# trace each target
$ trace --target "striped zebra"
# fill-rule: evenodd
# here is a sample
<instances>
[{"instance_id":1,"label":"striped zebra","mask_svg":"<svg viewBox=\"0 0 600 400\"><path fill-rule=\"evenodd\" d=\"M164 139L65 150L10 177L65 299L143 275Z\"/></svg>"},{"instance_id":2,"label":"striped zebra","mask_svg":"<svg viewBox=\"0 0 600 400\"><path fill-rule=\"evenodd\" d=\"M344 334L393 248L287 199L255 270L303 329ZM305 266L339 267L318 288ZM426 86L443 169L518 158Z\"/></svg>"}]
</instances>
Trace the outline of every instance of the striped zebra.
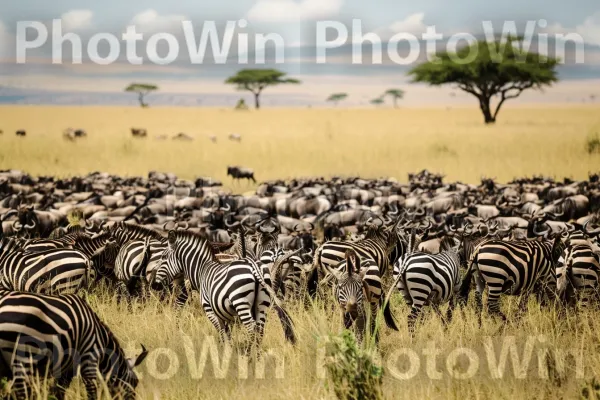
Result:
<instances>
[{"instance_id":1,"label":"striped zebra","mask_svg":"<svg viewBox=\"0 0 600 400\"><path fill-rule=\"evenodd\" d=\"M444 323L451 322L455 296L461 287L461 277L460 273L461 259L457 248L451 247L451 238L445 238L441 242L440 253L432 254L421 252L412 252L401 259L394 267L395 285L401 293L406 303L412 308L408 318L408 325L409 333L414 334L415 326L424 305L431 305L437 314L441 316L439 306L447 302L450 303Z\"/></svg>"},{"instance_id":2,"label":"striped zebra","mask_svg":"<svg viewBox=\"0 0 600 400\"><path fill-rule=\"evenodd\" d=\"M66 248L72 248L76 242L83 234L79 232L75 232L54 239L30 239L25 241L22 247L24 251L33 252L37 252L49 250L53 249Z\"/></svg>"},{"instance_id":3,"label":"striped zebra","mask_svg":"<svg viewBox=\"0 0 600 400\"><path fill-rule=\"evenodd\" d=\"M345 259L334 268L325 267L336 283L334 287L334 295L340 307L345 328L350 328L356 321L357 335L362 338L365 329L366 311L366 302L370 306L370 332L375 334L376 318L380 305L384 306L383 312L386 324L391 329L398 330L389 308L389 303L385 303L382 294L382 285L379 265L371 259L360 257L357 252L352 249L348 249L345 254Z\"/></svg>"},{"instance_id":4,"label":"striped zebra","mask_svg":"<svg viewBox=\"0 0 600 400\"><path fill-rule=\"evenodd\" d=\"M229 339L231 323L238 317L251 336L251 341L260 344L264 331L267 313L273 299L275 307L285 332L286 339L294 344L295 338L291 319L283 309L271 286L269 268L265 266L261 268L252 260L246 257L229 263L220 264L215 258L214 250L208 241L193 232L171 231L168 237L168 246L163 256L152 283L152 289L159 290L174 280L174 278L183 273L185 279L189 284L189 288L200 293L202 306L208 318L218 331L224 341Z\"/></svg>"},{"instance_id":5,"label":"striped zebra","mask_svg":"<svg viewBox=\"0 0 600 400\"><path fill-rule=\"evenodd\" d=\"M390 259L401 255L398 249L400 241L397 229L400 220L399 220L390 227L381 227L370 225L364 239L357 242L331 241L322 244L315 252L311 274L309 278L308 287L309 294L313 297L316 295L318 280L318 273L333 269L339 266L341 262L345 259L345 255L348 250L354 250L359 257L373 260L379 267L380 274L383 278L388 268Z\"/></svg>"},{"instance_id":6,"label":"striped zebra","mask_svg":"<svg viewBox=\"0 0 600 400\"><path fill-rule=\"evenodd\" d=\"M120 222L112 226L108 231L121 247L122 246L135 239L144 239L148 237L158 241L164 241L163 235L158 231L138 225Z\"/></svg>"},{"instance_id":7,"label":"striped zebra","mask_svg":"<svg viewBox=\"0 0 600 400\"><path fill-rule=\"evenodd\" d=\"M50 392L59 400L64 399L66 390L75 376L80 375L83 379L89 400L97 398L98 376L102 377L113 396L120 396L125 399L135 399L135 389L139 381L132 368L141 363L148 353L142 345L143 352L134 359L126 359L123 350L111 331L99 318L84 300L76 295L53 296L30 293L0 291L0 376L13 381L11 394L17 399L32 398L34 392L31 386L32 374L54 378Z\"/></svg>"},{"instance_id":8,"label":"striped zebra","mask_svg":"<svg viewBox=\"0 0 600 400\"><path fill-rule=\"evenodd\" d=\"M588 306L592 298L598 299L600 272L600 263L598 259L598 255L594 254L591 245L584 240L571 241L560 258L556 269L557 287L558 295L569 303L575 302L579 296L582 306Z\"/></svg>"},{"instance_id":9,"label":"striped zebra","mask_svg":"<svg viewBox=\"0 0 600 400\"><path fill-rule=\"evenodd\" d=\"M282 248L278 248L263 251L259 258L260 265L266 265L270 266L270 274L272 277L273 287L276 293L281 293L284 299L287 293L292 293L292 298L299 298L301 293L304 273L304 269L301 267L304 263L301 255L299 253L304 249L299 249L287 255ZM287 257L286 261L282 263L280 268L278 269L278 273L274 274L273 267L277 261L283 257Z\"/></svg>"},{"instance_id":10,"label":"striped zebra","mask_svg":"<svg viewBox=\"0 0 600 400\"><path fill-rule=\"evenodd\" d=\"M19 249L10 249L5 247L0 258L0 271L2 271L0 279L0 287L6 290L45 293L54 293L58 294L76 291L90 281L90 275L92 268L92 262L82 251L71 249L53 249L35 253L25 252Z\"/></svg>"},{"instance_id":11,"label":"striped zebra","mask_svg":"<svg viewBox=\"0 0 600 400\"><path fill-rule=\"evenodd\" d=\"M460 297L462 302L466 303L470 289L473 274L477 272L476 287L476 303L480 319L482 304L482 293L487 285L488 291L488 311L490 315L496 315L506 321L506 317L500 310L500 305L499 301L501 294L521 296L519 308L521 312L526 308L529 295L534 291L542 302L556 294L556 264L562 252L563 247L559 235L553 240L536 240L508 241L492 240L484 243L476 249L471 259L460 289Z\"/></svg>"}]
</instances>

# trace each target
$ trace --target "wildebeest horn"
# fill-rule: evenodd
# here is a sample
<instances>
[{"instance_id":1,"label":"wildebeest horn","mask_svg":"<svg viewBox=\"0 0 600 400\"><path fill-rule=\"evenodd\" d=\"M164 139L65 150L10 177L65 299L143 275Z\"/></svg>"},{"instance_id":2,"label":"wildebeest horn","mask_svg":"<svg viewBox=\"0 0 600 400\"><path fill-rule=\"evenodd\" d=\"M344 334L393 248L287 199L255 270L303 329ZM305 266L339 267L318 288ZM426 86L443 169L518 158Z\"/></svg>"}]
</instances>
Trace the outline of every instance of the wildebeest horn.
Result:
<instances>
[{"instance_id":1,"label":"wildebeest horn","mask_svg":"<svg viewBox=\"0 0 600 400\"><path fill-rule=\"evenodd\" d=\"M600 234L600 227L596 229L592 230L588 230L587 227L590 223L592 221L586 221L585 225L584 223L583 229L586 234L591 237L594 237Z\"/></svg>"},{"instance_id":2,"label":"wildebeest horn","mask_svg":"<svg viewBox=\"0 0 600 400\"><path fill-rule=\"evenodd\" d=\"M186 221L181 222L186 225L183 225L185 226L180 229L187 231L189 228L189 223Z\"/></svg>"},{"instance_id":3,"label":"wildebeest horn","mask_svg":"<svg viewBox=\"0 0 600 400\"><path fill-rule=\"evenodd\" d=\"M31 220L32 224L31 225L27 225L27 224L22 227L27 230L32 230L36 227L36 223L35 220Z\"/></svg>"},{"instance_id":4,"label":"wildebeest horn","mask_svg":"<svg viewBox=\"0 0 600 400\"><path fill-rule=\"evenodd\" d=\"M226 207L222 207L222 211L228 212L231 211L231 207L230 204L226 203L225 206Z\"/></svg>"},{"instance_id":5,"label":"wildebeest horn","mask_svg":"<svg viewBox=\"0 0 600 400\"><path fill-rule=\"evenodd\" d=\"M4 214L0 220L3 221L4 221L9 217L13 215L18 213L17 210L13 209L10 210Z\"/></svg>"},{"instance_id":6,"label":"wildebeest horn","mask_svg":"<svg viewBox=\"0 0 600 400\"><path fill-rule=\"evenodd\" d=\"M549 227L543 231L539 231L536 229L536 225L534 224L533 228L533 232L535 236L544 236L552 229Z\"/></svg>"},{"instance_id":7,"label":"wildebeest horn","mask_svg":"<svg viewBox=\"0 0 600 400\"><path fill-rule=\"evenodd\" d=\"M22 227L22 224L17 220L15 220L12 225L14 231L15 230L17 232L21 231Z\"/></svg>"}]
</instances>

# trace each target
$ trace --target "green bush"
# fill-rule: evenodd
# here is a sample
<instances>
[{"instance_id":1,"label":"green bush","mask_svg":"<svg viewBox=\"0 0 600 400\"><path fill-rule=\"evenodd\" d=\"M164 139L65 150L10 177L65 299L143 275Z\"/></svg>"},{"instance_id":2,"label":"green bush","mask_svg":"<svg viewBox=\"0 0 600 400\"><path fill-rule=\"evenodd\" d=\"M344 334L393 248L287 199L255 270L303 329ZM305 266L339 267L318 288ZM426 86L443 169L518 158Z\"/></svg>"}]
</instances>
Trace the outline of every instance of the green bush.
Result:
<instances>
[{"instance_id":1,"label":"green bush","mask_svg":"<svg viewBox=\"0 0 600 400\"><path fill-rule=\"evenodd\" d=\"M600 154L600 137L598 133L595 133L595 134L588 137L586 141L586 149L589 155L590 154Z\"/></svg>"},{"instance_id":2,"label":"green bush","mask_svg":"<svg viewBox=\"0 0 600 400\"><path fill-rule=\"evenodd\" d=\"M327 350L327 359L325 366L328 373L330 383L337 398L341 400L378 400L383 399L382 388L383 368L374 362L374 346L362 347L358 344L354 334L347 330L338 336L331 336Z\"/></svg>"}]
</instances>

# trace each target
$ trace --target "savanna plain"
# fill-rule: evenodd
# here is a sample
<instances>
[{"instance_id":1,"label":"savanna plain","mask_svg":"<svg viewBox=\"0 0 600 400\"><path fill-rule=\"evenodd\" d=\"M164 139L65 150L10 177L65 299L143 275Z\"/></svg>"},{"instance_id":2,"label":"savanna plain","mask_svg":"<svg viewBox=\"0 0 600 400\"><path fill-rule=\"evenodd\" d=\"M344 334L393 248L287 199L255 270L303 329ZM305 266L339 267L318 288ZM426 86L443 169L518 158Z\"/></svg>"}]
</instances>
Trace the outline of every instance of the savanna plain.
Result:
<instances>
[{"instance_id":1,"label":"savanna plain","mask_svg":"<svg viewBox=\"0 0 600 400\"><path fill-rule=\"evenodd\" d=\"M494 177L504 183L515 177L539 175L585 179L590 171L600 171L600 154L589 153L586 145L600 133L600 106L517 106L503 110L496 125L484 126L477 108L426 109L267 109L258 111L182 108L0 106L0 169L20 169L35 175L73 176L99 170L127 176L145 175L151 170L172 172L183 178L206 176L220 180L235 193L253 190L253 185L233 183L225 174L228 164L252 167L258 180L312 176L336 176L393 177L406 182L406 174L424 169L445 174L446 180L476 183L483 177ZM384 368L383 391L385 398L508 398L515 399L580 398L583 392L594 397L600 376L600 319L595 308L564 313L531 302L527 314L506 324L485 316L480 328L471 303L445 327L430 309L412 339L405 324L408 310L398 294L391 301L400 332L382 327L376 357ZM147 360L138 369L141 380L138 391L140 398L183 399L190 398L209 399L329 399L335 396L323 367L324 354L319 345L328 335L341 333L342 320L328 299L309 304L290 302L285 304L295 324L298 341L295 347L286 342L275 312L269 315L262 349L263 375L254 356L247 361L234 349L231 354L218 342L217 333L203 314L197 297L182 310L175 310L168 302L152 297L144 302L134 301L130 309L106 291L99 288L86 295L92 306L118 337L128 354L138 353L142 342L151 352ZM68 127L87 130L88 138L74 142L63 140L62 131ZM132 127L148 129L147 139L132 138L129 131ZM85 396L82 386L73 385L67 394L72 400ZM517 301L508 300L501 305L510 317L517 309ZM170 138L181 131L193 137L193 141L178 141ZM231 132L242 136L240 143L227 139ZM234 344L244 340L240 329L234 333ZM18 128L28 131L25 138L13 135ZM155 139L166 134L167 140Z\"/></svg>"}]
</instances>

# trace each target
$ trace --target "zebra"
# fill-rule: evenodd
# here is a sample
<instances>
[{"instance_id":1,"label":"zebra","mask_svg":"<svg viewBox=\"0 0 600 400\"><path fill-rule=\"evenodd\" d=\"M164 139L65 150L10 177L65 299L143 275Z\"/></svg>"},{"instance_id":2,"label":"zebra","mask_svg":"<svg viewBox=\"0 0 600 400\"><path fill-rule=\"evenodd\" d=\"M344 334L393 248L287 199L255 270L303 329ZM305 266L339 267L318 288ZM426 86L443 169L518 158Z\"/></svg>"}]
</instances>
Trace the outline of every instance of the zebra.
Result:
<instances>
[{"instance_id":1,"label":"zebra","mask_svg":"<svg viewBox=\"0 0 600 400\"><path fill-rule=\"evenodd\" d=\"M559 234L553 241L544 239L543 241L533 240L509 241L491 240L484 243L477 248L469 261L467 272L461 285L459 298L463 304L467 301L473 274L477 272L478 276L476 280L476 302L479 319L481 323L482 296L483 290L488 286L488 314L498 316L506 322L506 317L500 310L499 298L501 294L522 295L519 308L521 312L526 308L529 295L534 290L543 303L548 295L552 296L556 294L556 274L555 267L562 251L562 244Z\"/></svg>"},{"instance_id":2,"label":"zebra","mask_svg":"<svg viewBox=\"0 0 600 400\"><path fill-rule=\"evenodd\" d=\"M104 232L92 238L86 235L78 237L74 243L73 248L82 251L92 262L95 275L92 280L95 281L102 277L111 280L114 276L114 266L118 254L119 248L118 244L109 232Z\"/></svg>"},{"instance_id":3,"label":"zebra","mask_svg":"<svg viewBox=\"0 0 600 400\"><path fill-rule=\"evenodd\" d=\"M152 283L152 289L160 290L182 272L190 290L200 291L202 306L209 320L218 331L223 340L228 340L230 332L229 325L237 316L250 335L252 343L261 344L267 312L272 299L283 327L286 339L292 343L296 341L291 318L282 307L271 286L269 271L268 267L261 268L252 260L246 257L229 263L220 264L215 258L213 248L207 240L195 233L182 231L170 231L168 237L168 246L164 253Z\"/></svg>"},{"instance_id":4,"label":"zebra","mask_svg":"<svg viewBox=\"0 0 600 400\"><path fill-rule=\"evenodd\" d=\"M60 238L50 239L30 239L25 241L22 248L26 251L31 252L37 252L49 250L53 249L68 248L72 248L76 242L83 234L79 232L76 232L61 236Z\"/></svg>"},{"instance_id":5,"label":"zebra","mask_svg":"<svg viewBox=\"0 0 600 400\"><path fill-rule=\"evenodd\" d=\"M389 303L383 303L381 276L379 266L376 262L368 258L361 258L354 249L348 249L345 254L345 259L334 268L325 267L336 283L334 287L334 295L340 307L345 329L350 328L356 320L357 335L362 338L365 327L365 303L369 303L370 311L370 333L375 335L376 319L380 305L383 305L383 313L387 326L394 330L398 330L389 308Z\"/></svg>"},{"instance_id":6,"label":"zebra","mask_svg":"<svg viewBox=\"0 0 600 400\"><path fill-rule=\"evenodd\" d=\"M0 288L8 290L43 293L55 293L59 294L77 290L90 282L90 275L92 268L92 262L82 251L71 249L54 249L33 253L15 249L4 248L0 260L0 269L2 273L0 279Z\"/></svg>"},{"instance_id":7,"label":"zebra","mask_svg":"<svg viewBox=\"0 0 600 400\"><path fill-rule=\"evenodd\" d=\"M164 237L158 231L139 225L121 222L112 226L108 231L121 247L122 246L131 241L137 239L144 239L147 237L159 241L164 241Z\"/></svg>"},{"instance_id":8,"label":"zebra","mask_svg":"<svg viewBox=\"0 0 600 400\"><path fill-rule=\"evenodd\" d=\"M309 293L312 297L316 296L318 277L318 272L324 270L331 270L338 266L344 259L346 251L351 249L355 251L359 257L368 258L372 260L379 266L380 274L383 277L387 271L390 259L401 255L398 250L394 251L400 241L397 229L400 219L390 227L383 227L369 225L365 239L355 242L331 241L322 244L315 252L308 284Z\"/></svg>"},{"instance_id":9,"label":"zebra","mask_svg":"<svg viewBox=\"0 0 600 400\"><path fill-rule=\"evenodd\" d=\"M568 302L572 302L577 294L581 294L581 301L583 307L588 306L592 296L597 298L599 288L600 270L600 264L598 258L594 253L589 243L578 241L571 241L560 258L556 269L557 289L558 295Z\"/></svg>"},{"instance_id":10,"label":"zebra","mask_svg":"<svg viewBox=\"0 0 600 400\"><path fill-rule=\"evenodd\" d=\"M141 363L148 354L143 345L141 355L131 359L126 359L121 346L111 331L83 299L74 294L54 296L30 293L7 291L0 291L0 376L13 380L12 395L18 399L32 398L31 375L36 374L55 378L50 392L59 400L64 399L66 390L77 373L82 377L89 399L97 399L97 379L99 374L105 381L113 397L119 395L126 399L135 399L135 389L139 381L133 368Z\"/></svg>"},{"instance_id":11,"label":"zebra","mask_svg":"<svg viewBox=\"0 0 600 400\"><path fill-rule=\"evenodd\" d=\"M461 257L457 247L450 244L454 239L444 238L441 242L439 254L431 254L423 252L412 252L404 257L395 264L393 272L395 279L392 289L397 286L407 304L412 308L408 318L408 327L410 335L414 334L415 326L424 305L432 305L437 314L442 315L438 307L445 302L450 302L446 317L441 319L446 323L451 322L454 306L455 296L460 288L461 282L460 267L462 263Z\"/></svg>"},{"instance_id":12,"label":"zebra","mask_svg":"<svg viewBox=\"0 0 600 400\"><path fill-rule=\"evenodd\" d=\"M293 298L299 298L301 292L304 269L300 266L304 263L301 255L297 254L304 250L302 249L296 250L287 255L282 248L278 247L277 248L263 251L259 258L260 265L266 265L270 266L270 274L273 278L273 287L276 293L280 292L284 298L288 292L293 293ZM282 263L277 273L274 273L274 268L276 261L284 257L288 260Z\"/></svg>"}]
</instances>

